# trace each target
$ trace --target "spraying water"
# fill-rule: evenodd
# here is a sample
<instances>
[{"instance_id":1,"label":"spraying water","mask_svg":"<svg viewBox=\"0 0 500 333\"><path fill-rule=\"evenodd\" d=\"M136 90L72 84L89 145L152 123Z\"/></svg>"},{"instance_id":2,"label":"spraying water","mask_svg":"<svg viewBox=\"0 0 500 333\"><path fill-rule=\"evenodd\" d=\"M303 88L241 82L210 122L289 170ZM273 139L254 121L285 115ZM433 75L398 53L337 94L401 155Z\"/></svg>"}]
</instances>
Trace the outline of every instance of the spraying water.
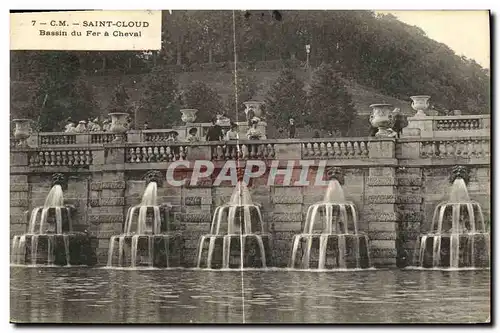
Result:
<instances>
[{"instance_id":1,"label":"spraying water","mask_svg":"<svg viewBox=\"0 0 500 333\"><path fill-rule=\"evenodd\" d=\"M487 233L482 210L478 202L470 200L465 181L461 178L456 178L451 187L448 201L438 204L434 211L430 232L422 235L416 246L417 265L423 267L447 267L451 268L468 267L480 267L489 266L490 252L489 234Z\"/></svg>"},{"instance_id":2,"label":"spraying water","mask_svg":"<svg viewBox=\"0 0 500 333\"><path fill-rule=\"evenodd\" d=\"M11 263L16 264L23 264L29 261L32 265L41 264L46 264L51 265L56 264L57 259L56 254L60 252L64 253L64 264L69 266L71 261L70 250L70 236L74 238L74 236L71 214L71 208L65 205L62 185L56 184L50 190L46 198L43 206L35 207L31 212L27 211L25 215L28 221L28 232L23 235L17 235L13 237L11 253ZM43 243L43 250L38 246ZM59 260L57 264L63 264Z\"/></svg>"},{"instance_id":3,"label":"spraying water","mask_svg":"<svg viewBox=\"0 0 500 333\"><path fill-rule=\"evenodd\" d=\"M227 269L234 268L257 267L265 268L268 264L266 254L269 248L269 239L259 206L253 203L248 187L244 182L238 182L234 189L230 199L228 203L216 208L213 217L209 234L201 236L198 248L197 263L197 268L218 268Z\"/></svg>"},{"instance_id":4,"label":"spraying water","mask_svg":"<svg viewBox=\"0 0 500 333\"><path fill-rule=\"evenodd\" d=\"M123 267L128 266L133 268L139 266L158 267L169 267L172 253L171 244L176 245L179 240L176 235L171 235L169 224L167 219L168 215L167 207L159 206L157 202L157 194L158 186L156 182L152 181L145 188L140 204L129 208L126 216L123 233L111 237L108 255L107 267Z\"/></svg>"}]
</instances>

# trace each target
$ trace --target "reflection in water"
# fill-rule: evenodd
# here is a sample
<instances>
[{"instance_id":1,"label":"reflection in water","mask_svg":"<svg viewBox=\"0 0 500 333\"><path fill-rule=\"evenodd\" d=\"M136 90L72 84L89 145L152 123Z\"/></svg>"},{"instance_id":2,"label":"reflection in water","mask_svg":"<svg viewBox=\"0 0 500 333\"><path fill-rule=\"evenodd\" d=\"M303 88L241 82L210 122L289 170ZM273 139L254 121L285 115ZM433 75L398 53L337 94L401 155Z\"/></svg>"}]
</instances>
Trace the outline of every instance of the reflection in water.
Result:
<instances>
[{"instance_id":1,"label":"reflection in water","mask_svg":"<svg viewBox=\"0 0 500 333\"><path fill-rule=\"evenodd\" d=\"M250 271L244 271L245 287L245 323L366 323L387 322L483 322L488 318L490 311L490 271L456 271L396 270L325 272L312 272L279 270L267 271ZM242 323L242 312L240 272L221 271L171 270L112 270L83 268L11 267L11 320L17 322L73 322L120 323Z\"/></svg>"}]
</instances>

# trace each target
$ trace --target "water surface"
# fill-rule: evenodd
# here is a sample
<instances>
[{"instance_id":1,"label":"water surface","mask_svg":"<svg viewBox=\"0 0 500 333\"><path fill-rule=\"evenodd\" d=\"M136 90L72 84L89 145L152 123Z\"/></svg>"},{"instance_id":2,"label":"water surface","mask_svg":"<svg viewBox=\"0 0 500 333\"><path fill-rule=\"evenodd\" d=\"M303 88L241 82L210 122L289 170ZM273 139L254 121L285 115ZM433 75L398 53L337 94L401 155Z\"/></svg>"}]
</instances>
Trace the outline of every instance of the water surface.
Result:
<instances>
[{"instance_id":1,"label":"water surface","mask_svg":"<svg viewBox=\"0 0 500 333\"><path fill-rule=\"evenodd\" d=\"M242 272L195 270L114 270L99 268L11 267L11 318L12 322L91 323L242 323L243 319L248 323L450 323L485 322L490 315L490 271L367 270L363 271L319 272L276 270L243 272L244 303L242 297Z\"/></svg>"}]
</instances>

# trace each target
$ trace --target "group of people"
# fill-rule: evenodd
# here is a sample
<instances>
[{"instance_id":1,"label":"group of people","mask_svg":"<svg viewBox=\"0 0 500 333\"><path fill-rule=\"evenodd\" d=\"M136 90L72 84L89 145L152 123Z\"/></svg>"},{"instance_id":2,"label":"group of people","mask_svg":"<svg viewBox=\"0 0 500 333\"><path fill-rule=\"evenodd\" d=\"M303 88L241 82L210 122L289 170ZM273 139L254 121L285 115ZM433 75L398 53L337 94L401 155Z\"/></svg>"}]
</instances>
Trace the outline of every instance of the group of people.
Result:
<instances>
[{"instance_id":1,"label":"group of people","mask_svg":"<svg viewBox=\"0 0 500 333\"><path fill-rule=\"evenodd\" d=\"M238 130L238 126L235 122L230 122L229 129L225 131L222 126L218 125L217 118L212 119L212 126L208 130L205 137L205 141L225 141L238 140L240 139ZM260 140L263 136L262 132L257 128L258 122L259 124L259 119L255 118L251 122L250 127L247 132L247 139L252 140Z\"/></svg>"},{"instance_id":2,"label":"group of people","mask_svg":"<svg viewBox=\"0 0 500 333\"><path fill-rule=\"evenodd\" d=\"M68 118L65 126L64 133L74 133L97 132L105 132L109 130L111 123L107 118L103 120L101 125L98 118L93 119L89 117L88 121L82 120L77 123L70 118Z\"/></svg>"}]
</instances>

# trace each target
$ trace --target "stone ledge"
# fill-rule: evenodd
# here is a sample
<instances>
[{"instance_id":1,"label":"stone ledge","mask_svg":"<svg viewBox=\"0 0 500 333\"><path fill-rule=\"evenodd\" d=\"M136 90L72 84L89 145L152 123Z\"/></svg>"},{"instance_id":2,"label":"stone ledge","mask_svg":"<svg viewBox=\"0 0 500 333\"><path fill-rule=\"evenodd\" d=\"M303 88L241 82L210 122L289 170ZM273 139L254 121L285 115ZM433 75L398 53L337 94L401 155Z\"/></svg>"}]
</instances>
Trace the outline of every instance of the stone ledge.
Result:
<instances>
[{"instance_id":1,"label":"stone ledge","mask_svg":"<svg viewBox=\"0 0 500 333\"><path fill-rule=\"evenodd\" d=\"M402 221L409 222L419 222L423 221L424 213L420 211L401 211L400 213L401 219Z\"/></svg>"},{"instance_id":2,"label":"stone ledge","mask_svg":"<svg viewBox=\"0 0 500 333\"><path fill-rule=\"evenodd\" d=\"M100 198L99 201L99 205L102 206L124 206L125 204L125 198L123 197L106 197L104 198Z\"/></svg>"},{"instance_id":3,"label":"stone ledge","mask_svg":"<svg viewBox=\"0 0 500 333\"><path fill-rule=\"evenodd\" d=\"M91 182L90 185L91 190L94 191L100 191L101 189L101 187L102 183L100 182Z\"/></svg>"},{"instance_id":4,"label":"stone ledge","mask_svg":"<svg viewBox=\"0 0 500 333\"><path fill-rule=\"evenodd\" d=\"M367 185L374 186L395 186L396 184L396 178L392 177L383 177L371 176L367 178Z\"/></svg>"},{"instance_id":5,"label":"stone ledge","mask_svg":"<svg viewBox=\"0 0 500 333\"><path fill-rule=\"evenodd\" d=\"M10 192L28 192L29 190L29 184L25 183L24 184L20 183L18 184L11 184L10 187Z\"/></svg>"},{"instance_id":6,"label":"stone ledge","mask_svg":"<svg viewBox=\"0 0 500 333\"><path fill-rule=\"evenodd\" d=\"M368 222L369 224L371 221L384 222L397 222L399 219L400 215L396 212L372 212L371 210L371 212L363 214L363 220Z\"/></svg>"},{"instance_id":7,"label":"stone ledge","mask_svg":"<svg viewBox=\"0 0 500 333\"><path fill-rule=\"evenodd\" d=\"M27 218L25 214L11 214L10 217L10 225L17 224L26 224L28 223Z\"/></svg>"},{"instance_id":8,"label":"stone ledge","mask_svg":"<svg viewBox=\"0 0 500 333\"><path fill-rule=\"evenodd\" d=\"M298 195L294 196L272 196L271 201L272 199L272 203L279 204L287 204L285 203L296 204L303 203L303 196L301 195Z\"/></svg>"},{"instance_id":9,"label":"stone ledge","mask_svg":"<svg viewBox=\"0 0 500 333\"><path fill-rule=\"evenodd\" d=\"M90 200L89 198L89 203L91 207L98 207L100 203L99 198L91 198Z\"/></svg>"},{"instance_id":10,"label":"stone ledge","mask_svg":"<svg viewBox=\"0 0 500 333\"><path fill-rule=\"evenodd\" d=\"M394 238L394 240L378 239L371 239L370 237L370 248L373 249L391 249L396 248L396 243Z\"/></svg>"},{"instance_id":11,"label":"stone ledge","mask_svg":"<svg viewBox=\"0 0 500 333\"><path fill-rule=\"evenodd\" d=\"M369 230L369 232L377 232L375 231L382 232L397 232L398 230L398 223L396 222L380 222L376 221L378 222L370 222L368 226Z\"/></svg>"},{"instance_id":12,"label":"stone ledge","mask_svg":"<svg viewBox=\"0 0 500 333\"><path fill-rule=\"evenodd\" d=\"M370 252L371 258L393 258L397 257L397 250L394 248L374 248L370 246Z\"/></svg>"},{"instance_id":13,"label":"stone ledge","mask_svg":"<svg viewBox=\"0 0 500 333\"><path fill-rule=\"evenodd\" d=\"M270 219L270 222L302 222L303 218L303 214L301 213L273 213L269 215Z\"/></svg>"},{"instance_id":14,"label":"stone ledge","mask_svg":"<svg viewBox=\"0 0 500 333\"><path fill-rule=\"evenodd\" d=\"M126 182L124 181L112 181L108 182L102 182L101 185L101 189L125 189L126 187Z\"/></svg>"},{"instance_id":15,"label":"stone ledge","mask_svg":"<svg viewBox=\"0 0 500 333\"><path fill-rule=\"evenodd\" d=\"M211 221L211 214L207 212L208 213L186 213L181 217L183 222L185 222L190 223L188 222L194 223L192 222L199 223L207 222L210 223Z\"/></svg>"},{"instance_id":16,"label":"stone ledge","mask_svg":"<svg viewBox=\"0 0 500 333\"><path fill-rule=\"evenodd\" d=\"M88 216L88 222L91 223L123 223L125 218L123 214L94 214Z\"/></svg>"},{"instance_id":17,"label":"stone ledge","mask_svg":"<svg viewBox=\"0 0 500 333\"><path fill-rule=\"evenodd\" d=\"M275 222L277 223L272 223L268 228L274 232L286 232L296 234L301 232L302 226L302 222Z\"/></svg>"},{"instance_id":18,"label":"stone ledge","mask_svg":"<svg viewBox=\"0 0 500 333\"><path fill-rule=\"evenodd\" d=\"M10 199L10 207L27 207L28 205L29 204L27 199Z\"/></svg>"},{"instance_id":19,"label":"stone ledge","mask_svg":"<svg viewBox=\"0 0 500 333\"><path fill-rule=\"evenodd\" d=\"M199 196L192 196L188 197L185 197L184 202L185 205L188 206L197 206L201 205L202 201L202 198Z\"/></svg>"},{"instance_id":20,"label":"stone ledge","mask_svg":"<svg viewBox=\"0 0 500 333\"><path fill-rule=\"evenodd\" d=\"M396 203L396 196L391 194L387 194L385 195L370 195L366 197L366 200L367 204L385 203L389 203L391 204Z\"/></svg>"},{"instance_id":21,"label":"stone ledge","mask_svg":"<svg viewBox=\"0 0 500 333\"><path fill-rule=\"evenodd\" d=\"M405 204L403 203L410 204L421 204L423 200L422 196L418 195L419 196L411 195L399 195L396 199L396 203L400 203Z\"/></svg>"},{"instance_id":22,"label":"stone ledge","mask_svg":"<svg viewBox=\"0 0 500 333\"><path fill-rule=\"evenodd\" d=\"M397 185L400 186L421 186L422 184L422 178L420 177L411 177L407 178L397 178Z\"/></svg>"}]
</instances>

